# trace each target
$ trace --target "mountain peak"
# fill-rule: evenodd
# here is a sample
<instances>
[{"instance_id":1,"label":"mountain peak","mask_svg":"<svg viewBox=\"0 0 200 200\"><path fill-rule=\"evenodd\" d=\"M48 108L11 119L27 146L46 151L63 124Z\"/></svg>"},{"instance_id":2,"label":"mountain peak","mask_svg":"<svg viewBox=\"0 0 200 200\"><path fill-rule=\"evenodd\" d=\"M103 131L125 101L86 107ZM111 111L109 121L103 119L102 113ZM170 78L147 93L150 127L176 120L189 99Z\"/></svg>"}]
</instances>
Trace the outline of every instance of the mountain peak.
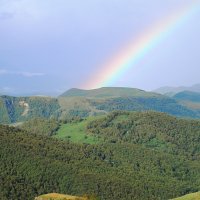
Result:
<instances>
[{"instance_id":1,"label":"mountain peak","mask_svg":"<svg viewBox=\"0 0 200 200\"><path fill-rule=\"evenodd\" d=\"M73 88L63 93L60 97L78 97L76 96L83 97L87 97L104 98L108 97L110 98L114 97L135 96L153 96L157 95L155 93L147 92L143 90L134 88L122 87L102 87L102 88L87 90L75 88Z\"/></svg>"}]
</instances>

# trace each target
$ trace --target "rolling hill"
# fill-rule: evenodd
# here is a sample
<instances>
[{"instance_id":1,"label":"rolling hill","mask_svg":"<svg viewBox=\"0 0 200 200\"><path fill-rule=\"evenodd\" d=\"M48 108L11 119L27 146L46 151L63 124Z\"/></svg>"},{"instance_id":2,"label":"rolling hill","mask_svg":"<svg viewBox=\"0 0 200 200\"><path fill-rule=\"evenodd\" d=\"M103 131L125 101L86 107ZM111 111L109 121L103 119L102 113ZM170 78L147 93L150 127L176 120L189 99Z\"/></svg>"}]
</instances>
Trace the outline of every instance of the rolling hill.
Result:
<instances>
[{"instance_id":1,"label":"rolling hill","mask_svg":"<svg viewBox=\"0 0 200 200\"><path fill-rule=\"evenodd\" d=\"M197 110L195 111L200 111L200 93L188 91L182 91L184 92L180 92L174 95L173 98L177 101L182 105L188 108L188 109Z\"/></svg>"},{"instance_id":2,"label":"rolling hill","mask_svg":"<svg viewBox=\"0 0 200 200\"><path fill-rule=\"evenodd\" d=\"M148 112L113 112L104 117L95 117L87 122L86 134L90 135L97 134L101 138L100 143L92 144L76 143L56 138L33 133L12 127L0 125L0 161L1 165L0 170L1 175L0 180L0 199L16 199L20 200L29 199L33 199L38 196L54 192L64 194L71 194L75 196L83 196L83 194L94 195L101 200L119 199L122 200L145 200L170 199L200 190L199 189L200 179L200 159L199 138L200 122L197 120L184 120L175 118L162 113ZM72 125L75 122L67 122Z\"/></svg>"},{"instance_id":3,"label":"rolling hill","mask_svg":"<svg viewBox=\"0 0 200 200\"><path fill-rule=\"evenodd\" d=\"M164 112L175 116L187 118L200 118L200 110L193 108L178 102L178 100L162 95L154 93L148 92L142 90L130 88L99 88L101 89L89 90L72 89L66 92L58 98L44 97L22 97L0 96L0 112L1 116L0 121L1 124L7 124L26 121L32 118L43 117L48 119L52 118L57 119L65 119L75 117L86 117L90 116L103 115L107 113L115 110L138 111L154 110L155 111Z\"/></svg>"},{"instance_id":4,"label":"rolling hill","mask_svg":"<svg viewBox=\"0 0 200 200\"><path fill-rule=\"evenodd\" d=\"M187 101L196 102L200 103L200 93L188 91L182 91L184 92L180 92L174 95L173 98L174 98L181 101Z\"/></svg>"},{"instance_id":5,"label":"rolling hill","mask_svg":"<svg viewBox=\"0 0 200 200\"><path fill-rule=\"evenodd\" d=\"M90 134L102 137L104 141L115 143L126 142L134 144L141 144L149 148L159 149L169 153L192 154L195 156L196 154L200 154L199 143L198 143L200 136L200 122L195 120L190 120L178 119L163 113L159 113L150 111L144 112L119 112L115 111L102 118L91 121L87 126L87 130Z\"/></svg>"},{"instance_id":6,"label":"rolling hill","mask_svg":"<svg viewBox=\"0 0 200 200\"><path fill-rule=\"evenodd\" d=\"M61 116L65 117L69 115L73 115L74 116L78 115L82 117L86 116L95 115L101 115L116 110L138 111L153 110L163 112L173 115L181 117L194 118L200 118L200 113L183 105L178 103L176 100L166 96L154 93L132 88L116 88L108 87L110 88L103 87L105 88L101 88L92 90L88 90L72 89L64 93L58 98L61 106L62 112Z\"/></svg>"},{"instance_id":7,"label":"rolling hill","mask_svg":"<svg viewBox=\"0 0 200 200\"><path fill-rule=\"evenodd\" d=\"M73 88L67 91L60 95L60 97L83 97L102 98L107 98L124 97L128 97L132 96L137 97L151 97L158 96L158 94L151 92L146 92L146 91L134 88L116 87L101 87L103 88L89 90L85 90Z\"/></svg>"}]
</instances>

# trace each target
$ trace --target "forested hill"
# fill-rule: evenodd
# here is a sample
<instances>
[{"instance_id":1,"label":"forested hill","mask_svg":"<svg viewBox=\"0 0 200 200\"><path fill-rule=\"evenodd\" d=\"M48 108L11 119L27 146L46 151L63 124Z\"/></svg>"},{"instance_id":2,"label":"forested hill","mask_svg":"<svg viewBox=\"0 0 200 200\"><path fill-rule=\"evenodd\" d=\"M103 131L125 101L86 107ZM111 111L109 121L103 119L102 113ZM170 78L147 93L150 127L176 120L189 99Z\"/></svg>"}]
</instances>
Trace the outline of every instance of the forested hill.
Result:
<instances>
[{"instance_id":1,"label":"forested hill","mask_svg":"<svg viewBox=\"0 0 200 200\"><path fill-rule=\"evenodd\" d=\"M122 200L147 200L170 199L190 193L199 191L200 179L200 150L199 146L200 130L200 122L193 120L180 120L162 113L146 112L141 113L115 112L110 114L106 117L102 117L88 121L87 130L88 135L99 135L99 142L91 145L87 144L75 143L24 131L14 128L0 125L0 161L1 165L0 170L1 175L0 180L0 199L15 199L22 200L26 199L31 200L40 195L54 192L64 194L70 194L75 196L92 195L101 200L119 199Z\"/></svg>"},{"instance_id":2,"label":"forested hill","mask_svg":"<svg viewBox=\"0 0 200 200\"><path fill-rule=\"evenodd\" d=\"M34 117L43 117L47 118L56 117L58 113L60 107L57 99L56 98L46 97L20 97L4 96L0 96L0 114L1 118L0 119L0 123L2 123L6 124L24 121L30 119Z\"/></svg>"},{"instance_id":3,"label":"forested hill","mask_svg":"<svg viewBox=\"0 0 200 200\"><path fill-rule=\"evenodd\" d=\"M184 91L179 93L178 93L173 96L173 98L177 99L178 100L184 101L199 102L200 104L200 93L188 91Z\"/></svg>"},{"instance_id":4,"label":"forested hill","mask_svg":"<svg viewBox=\"0 0 200 200\"><path fill-rule=\"evenodd\" d=\"M95 135L103 137L105 141L113 143L118 143L125 142L123 143L141 144L147 147L161 150L166 151L170 153L188 154L194 156L199 156L200 152L200 121L179 119L176 118L163 113L151 112L119 112L115 111L100 119L95 120L91 122L87 125L88 132Z\"/></svg>"},{"instance_id":5,"label":"forested hill","mask_svg":"<svg viewBox=\"0 0 200 200\"><path fill-rule=\"evenodd\" d=\"M200 118L200 109L193 108L193 107L181 104L175 99L170 98L166 96L137 89L127 88L101 88L94 90L86 90L72 89L68 91L59 98L43 97L22 97L0 96L0 116L1 114L0 123L3 124L7 124L11 123L22 122L32 118L43 117L48 119L52 118L57 119L64 119L74 117L84 117L91 116L102 115L115 110L137 111L141 111L152 110L160 112L164 112L175 116L187 118Z\"/></svg>"}]
</instances>

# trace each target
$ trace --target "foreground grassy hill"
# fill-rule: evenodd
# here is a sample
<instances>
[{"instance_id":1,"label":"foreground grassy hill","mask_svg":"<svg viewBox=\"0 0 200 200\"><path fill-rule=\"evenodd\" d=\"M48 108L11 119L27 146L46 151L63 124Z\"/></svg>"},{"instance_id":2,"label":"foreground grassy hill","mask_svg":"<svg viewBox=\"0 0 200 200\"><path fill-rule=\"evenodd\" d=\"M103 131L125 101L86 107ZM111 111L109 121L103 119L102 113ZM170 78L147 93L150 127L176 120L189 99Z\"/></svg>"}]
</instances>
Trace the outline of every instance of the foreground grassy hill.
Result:
<instances>
[{"instance_id":1,"label":"foreground grassy hill","mask_svg":"<svg viewBox=\"0 0 200 200\"><path fill-rule=\"evenodd\" d=\"M43 194L47 194L53 192L64 194L71 194L75 196L82 196L86 194L90 195L94 194L98 198L104 200L116 199L125 200L147 200L170 199L200 190L200 150L199 146L200 130L200 122L193 120L182 120L160 113L148 112L140 113L114 112L105 117L86 122L87 126L86 133L92 136L97 134L101 138L100 142L93 144L84 144L81 142L73 142L57 139L53 136L49 137L42 134L28 132L17 128L5 126L0 126L0 171L1 175L0 180L0 199L16 199L21 200L28 199L32 199ZM82 123L81 121L74 123L78 125ZM71 122L67 122L69 126ZM188 129L184 130L186 126Z\"/></svg>"},{"instance_id":2,"label":"foreground grassy hill","mask_svg":"<svg viewBox=\"0 0 200 200\"><path fill-rule=\"evenodd\" d=\"M55 193L51 193L49 194L42 195L40 196L35 198L35 200L88 200L90 199L86 197L82 197L67 195Z\"/></svg>"},{"instance_id":3,"label":"foreground grassy hill","mask_svg":"<svg viewBox=\"0 0 200 200\"><path fill-rule=\"evenodd\" d=\"M194 193L186 195L185 196L173 199L174 200L200 200L200 192L196 192L198 193Z\"/></svg>"}]
</instances>

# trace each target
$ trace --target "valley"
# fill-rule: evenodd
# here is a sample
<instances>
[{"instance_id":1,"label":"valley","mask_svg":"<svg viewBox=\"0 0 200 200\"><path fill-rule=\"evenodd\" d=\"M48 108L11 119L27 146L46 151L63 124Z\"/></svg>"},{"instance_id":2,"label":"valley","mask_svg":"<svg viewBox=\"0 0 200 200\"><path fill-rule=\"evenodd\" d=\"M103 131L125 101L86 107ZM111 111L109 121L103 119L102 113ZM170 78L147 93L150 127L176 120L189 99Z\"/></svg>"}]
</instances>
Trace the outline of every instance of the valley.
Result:
<instances>
[{"instance_id":1,"label":"valley","mask_svg":"<svg viewBox=\"0 0 200 200\"><path fill-rule=\"evenodd\" d=\"M77 196L90 195L95 195L97 199L122 199L126 200L139 199L169 199L199 190L200 152L199 145L200 131L200 122L197 120L188 120L176 118L163 113L158 113L150 111L140 112L116 111L104 116L90 117L87 119L73 119L59 123L47 120L38 120L38 127L43 127L40 131L35 129L35 121L27 122L17 128L2 125L0 128L1 177L1 199L11 199L15 197L19 199L33 199L40 195L55 192L63 194L69 194Z\"/></svg>"},{"instance_id":2,"label":"valley","mask_svg":"<svg viewBox=\"0 0 200 200\"><path fill-rule=\"evenodd\" d=\"M200 0L168 0L164 1L156 0L85 0L0 0L0 200L200 200L200 64Z\"/></svg>"}]
</instances>

